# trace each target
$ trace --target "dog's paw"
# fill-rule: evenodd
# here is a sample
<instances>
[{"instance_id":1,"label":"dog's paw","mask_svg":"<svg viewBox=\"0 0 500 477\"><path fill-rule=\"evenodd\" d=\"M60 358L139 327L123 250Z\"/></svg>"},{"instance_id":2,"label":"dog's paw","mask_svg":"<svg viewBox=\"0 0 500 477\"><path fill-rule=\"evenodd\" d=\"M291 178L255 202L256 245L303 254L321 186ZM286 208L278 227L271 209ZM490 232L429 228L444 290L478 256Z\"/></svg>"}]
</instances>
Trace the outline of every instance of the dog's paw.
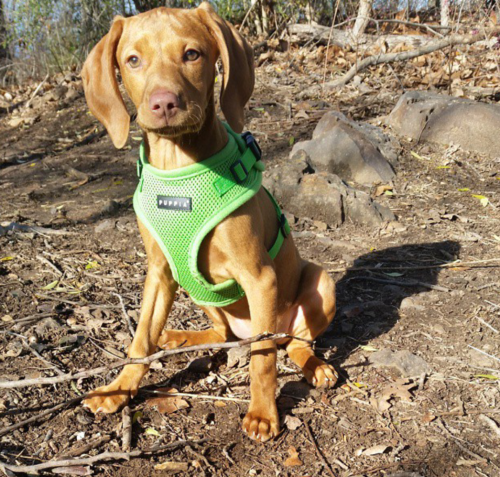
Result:
<instances>
[{"instance_id":1,"label":"dog's paw","mask_svg":"<svg viewBox=\"0 0 500 477\"><path fill-rule=\"evenodd\" d=\"M120 387L120 384L114 382L108 385L98 388L90 393L83 402L83 406L89 409L94 413L114 413L123 407L137 394L137 390L124 389Z\"/></svg>"},{"instance_id":2,"label":"dog's paw","mask_svg":"<svg viewBox=\"0 0 500 477\"><path fill-rule=\"evenodd\" d=\"M165 349L173 349L187 344L187 339L185 335L182 331L174 330L164 330L160 336L158 343L158 347Z\"/></svg>"},{"instance_id":3,"label":"dog's paw","mask_svg":"<svg viewBox=\"0 0 500 477\"><path fill-rule=\"evenodd\" d=\"M253 412L249 411L243 420L242 429L250 438L260 442L265 442L275 437L279 434L279 421L277 412L275 413L265 413Z\"/></svg>"},{"instance_id":4,"label":"dog's paw","mask_svg":"<svg viewBox=\"0 0 500 477\"><path fill-rule=\"evenodd\" d=\"M338 379L338 375L333 366L330 365L315 357L308 361L303 369L304 375L309 383L317 388L329 387L333 387L336 383Z\"/></svg>"}]
</instances>

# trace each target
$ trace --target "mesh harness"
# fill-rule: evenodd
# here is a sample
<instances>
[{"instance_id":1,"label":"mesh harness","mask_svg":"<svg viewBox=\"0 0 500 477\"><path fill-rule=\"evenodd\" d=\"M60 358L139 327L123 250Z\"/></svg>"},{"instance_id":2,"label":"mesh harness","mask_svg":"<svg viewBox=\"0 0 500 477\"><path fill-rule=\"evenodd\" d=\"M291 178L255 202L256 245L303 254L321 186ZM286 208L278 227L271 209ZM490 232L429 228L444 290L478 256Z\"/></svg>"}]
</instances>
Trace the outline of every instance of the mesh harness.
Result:
<instances>
[{"instance_id":1,"label":"mesh harness","mask_svg":"<svg viewBox=\"0 0 500 477\"><path fill-rule=\"evenodd\" d=\"M168 261L176 282L187 291L194 302L200 305L221 307L236 302L245 295L240 285L233 279L217 284L210 284L198 269L198 256L200 245L208 233L225 218L255 195L261 187L264 164L260 161L261 151L252 135L248 132L241 135L234 133L228 125L224 123L228 133L228 143L221 151L206 160L180 169L165 171L153 167L147 161L144 142L141 146L137 166L139 181L133 199L134 209L138 217L155 239ZM290 229L285 217L272 195L266 190L275 207L280 226L276 240L268 252L272 260L276 257Z\"/></svg>"}]
</instances>

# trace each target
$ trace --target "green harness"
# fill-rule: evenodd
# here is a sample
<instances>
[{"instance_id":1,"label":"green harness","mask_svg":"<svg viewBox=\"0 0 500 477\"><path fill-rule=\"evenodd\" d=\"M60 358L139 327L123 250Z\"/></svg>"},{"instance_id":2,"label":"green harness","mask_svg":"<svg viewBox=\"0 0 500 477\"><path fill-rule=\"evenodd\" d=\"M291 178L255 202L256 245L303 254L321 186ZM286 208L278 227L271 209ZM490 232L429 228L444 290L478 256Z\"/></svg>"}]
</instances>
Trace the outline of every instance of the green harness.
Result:
<instances>
[{"instance_id":1,"label":"green harness","mask_svg":"<svg viewBox=\"0 0 500 477\"><path fill-rule=\"evenodd\" d=\"M261 186L264 165L260 160L260 149L250 133L239 135L235 133L224 123L228 133L228 143L221 151L206 160L180 169L165 171L153 167L147 161L144 142L141 146L138 167L139 182L133 198L133 203L136 214L158 243L169 263L175 280L188 292L194 302L200 305L221 307L236 302L244 296L244 291L234 279L218 284L210 284L198 269L198 256L201 243L208 233L225 218L254 196ZM268 193L276 209L280 226L277 238L269 253L272 259L276 257L290 228L275 199Z\"/></svg>"}]
</instances>

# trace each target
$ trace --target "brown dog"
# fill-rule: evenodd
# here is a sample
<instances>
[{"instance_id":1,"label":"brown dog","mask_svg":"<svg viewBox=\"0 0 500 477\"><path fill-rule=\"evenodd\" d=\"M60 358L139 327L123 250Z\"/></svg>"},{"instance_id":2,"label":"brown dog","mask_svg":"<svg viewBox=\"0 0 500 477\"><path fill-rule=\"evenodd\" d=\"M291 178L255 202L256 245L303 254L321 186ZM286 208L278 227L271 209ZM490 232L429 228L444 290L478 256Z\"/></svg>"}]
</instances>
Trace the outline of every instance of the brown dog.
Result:
<instances>
[{"instance_id":1,"label":"brown dog","mask_svg":"<svg viewBox=\"0 0 500 477\"><path fill-rule=\"evenodd\" d=\"M130 119L119 91L115 70L116 65L121 73L126 90L137 109L137 120L144 132L147 156L151 165L159 169L171 170L185 167L208 158L224 148L228 140L226 129L216 116L214 102L215 63L220 54L225 69L220 102L224 115L234 131L242 132L244 108L254 88L253 50L233 27L219 17L208 3L202 3L198 8L190 10L160 8L129 18L117 17L108 33L91 52L82 71L87 102L94 115L105 125L116 148L123 148L128 138ZM129 357L147 357L159 346L164 348L221 342L235 337L246 338L264 332L283 332L312 341L327 328L335 313L335 284L321 267L300 258L291 236L286 238L277 257L273 261L268 253L279 231L275 206L262 188L258 193L219 224L204 239L199 252L198 268L210 283L220 283L233 278L247 294L238 301L223 307L202 307L214 324L213 329L201 331L163 330L178 287L165 255L147 228L139 220L139 228L146 248L148 263L142 310L136 334L129 351ZM277 379L275 342L268 340L252 344L250 369L251 385L251 401L243 425L244 431L255 440L266 441L279 433L279 421L275 398ZM84 404L94 412L114 413L137 394L141 380L149 368L145 365L127 365L113 382L92 392ZM334 385L338 377L333 367L316 358L309 343L288 338L277 344L285 345L291 360L300 367L308 381L317 387Z\"/></svg>"}]
</instances>

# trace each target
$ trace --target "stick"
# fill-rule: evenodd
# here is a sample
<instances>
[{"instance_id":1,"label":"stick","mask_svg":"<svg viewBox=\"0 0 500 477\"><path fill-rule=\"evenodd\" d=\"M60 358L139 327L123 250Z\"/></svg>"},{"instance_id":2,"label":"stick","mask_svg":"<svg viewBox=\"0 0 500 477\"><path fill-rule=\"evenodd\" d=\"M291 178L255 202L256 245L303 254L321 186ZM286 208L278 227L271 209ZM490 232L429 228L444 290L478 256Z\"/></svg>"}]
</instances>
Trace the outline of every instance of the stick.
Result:
<instances>
[{"instance_id":1,"label":"stick","mask_svg":"<svg viewBox=\"0 0 500 477\"><path fill-rule=\"evenodd\" d=\"M436 285L426 283L415 280L407 281L403 281L384 279L372 277L365 277L361 276L359 277L353 277L348 279L347 281L355 280L359 280L370 281L377 283L389 284L398 286L413 287L423 287L438 291L445 292L451 291L447 288Z\"/></svg>"},{"instance_id":2,"label":"stick","mask_svg":"<svg viewBox=\"0 0 500 477\"><path fill-rule=\"evenodd\" d=\"M475 318L489 328L494 332L498 334L499 332L498 330L488 323L485 320L478 316L475 316Z\"/></svg>"},{"instance_id":3,"label":"stick","mask_svg":"<svg viewBox=\"0 0 500 477\"><path fill-rule=\"evenodd\" d=\"M77 232L71 232L63 230L46 228L37 226L30 226L13 222L5 226L0 226L0 236L6 235L8 231L13 231L28 232L37 233L43 235L75 235Z\"/></svg>"},{"instance_id":4,"label":"stick","mask_svg":"<svg viewBox=\"0 0 500 477\"><path fill-rule=\"evenodd\" d=\"M97 309L101 308L108 309L114 309L119 308L118 306L106 305L98 305L86 303L82 303L73 301L42 293L35 293L35 297L49 300L56 301L67 304L77 306L87 306L92 309Z\"/></svg>"},{"instance_id":5,"label":"stick","mask_svg":"<svg viewBox=\"0 0 500 477\"><path fill-rule=\"evenodd\" d=\"M329 269L328 272L335 273L350 271L362 271L395 270L418 270L442 268L464 267L471 268L476 268L473 266L494 262L500 262L500 258L495 258L491 259L479 260L474 261L462 262L459 260L451 262L440 264L420 266L398 267L387 266L381 267L351 267L349 268L345 267L334 269ZM381 261L385 261L382 258Z\"/></svg>"},{"instance_id":6,"label":"stick","mask_svg":"<svg viewBox=\"0 0 500 477\"><path fill-rule=\"evenodd\" d=\"M78 446L64 453L60 457L60 459L66 459L79 456L83 454L87 453L91 450L96 448L105 443L109 442L111 439L111 435L106 435L94 440L87 444Z\"/></svg>"},{"instance_id":7,"label":"stick","mask_svg":"<svg viewBox=\"0 0 500 477\"><path fill-rule=\"evenodd\" d=\"M231 397L217 396L197 394L190 393L176 392L164 392L154 390L156 391L145 391L150 393L165 396L180 396L201 399L213 400L218 401L225 401L236 402L249 403L250 401L249 399L237 398Z\"/></svg>"},{"instance_id":8,"label":"stick","mask_svg":"<svg viewBox=\"0 0 500 477\"><path fill-rule=\"evenodd\" d=\"M487 356L492 359L496 360L496 361L500 362L500 358L497 357L489 354L471 345L468 345L468 347L474 350Z\"/></svg>"},{"instance_id":9,"label":"stick","mask_svg":"<svg viewBox=\"0 0 500 477\"><path fill-rule=\"evenodd\" d=\"M122 411L122 450L126 452L130 451L131 446L132 432L132 420L130 414L130 406L125 406Z\"/></svg>"},{"instance_id":10,"label":"stick","mask_svg":"<svg viewBox=\"0 0 500 477\"><path fill-rule=\"evenodd\" d=\"M309 436L309 437L315 448L316 452L331 476L332 477L336 477L331 468L328 462L319 448L318 445L315 440L309 425L306 421L303 421L304 423L305 428Z\"/></svg>"},{"instance_id":11,"label":"stick","mask_svg":"<svg viewBox=\"0 0 500 477\"><path fill-rule=\"evenodd\" d=\"M26 104L26 110L31 104L31 103L41 88L45 83L49 77L49 74L47 74L45 78L43 80L37 87L29 100Z\"/></svg>"},{"instance_id":12,"label":"stick","mask_svg":"<svg viewBox=\"0 0 500 477\"><path fill-rule=\"evenodd\" d=\"M376 55L368 57L358 62L344 75L340 78L334 81L325 84L324 88L333 89L344 86L346 84L361 71L370 66L374 66L379 64L400 61L404 61L428 54L451 46L460 45L470 45L475 43L484 39L489 35L494 35L500 32L500 27L496 27L492 29L475 35L451 35L445 38L431 42L419 48L409 51Z\"/></svg>"},{"instance_id":13,"label":"stick","mask_svg":"<svg viewBox=\"0 0 500 477\"><path fill-rule=\"evenodd\" d=\"M187 347L164 350L143 358L130 358L111 363L107 365L76 373L70 373L60 376L45 378L37 378L14 381L0 381L0 389L20 388L35 385L55 384L68 381L86 378L104 373L114 369L123 367L130 364L144 364L148 365L153 362L168 356L195 351L224 349L235 348L246 346L252 343L268 340L278 340L287 338L312 343L311 341L300 338L284 333L273 334L269 333L262 333L253 337L235 342L213 343L198 345Z\"/></svg>"},{"instance_id":14,"label":"stick","mask_svg":"<svg viewBox=\"0 0 500 477\"><path fill-rule=\"evenodd\" d=\"M120 302L120 303L125 321L128 327L130 333L133 338L135 336L135 332L131 319L127 313L123 300L123 299L120 294L116 293L112 293L112 295L117 296Z\"/></svg>"},{"instance_id":15,"label":"stick","mask_svg":"<svg viewBox=\"0 0 500 477\"><path fill-rule=\"evenodd\" d=\"M479 417L480 420L491 428L493 432L498 436L496 437L500 437L500 429L498 425L494 420L483 414L480 414Z\"/></svg>"},{"instance_id":16,"label":"stick","mask_svg":"<svg viewBox=\"0 0 500 477\"><path fill-rule=\"evenodd\" d=\"M66 401L55 406L25 420L0 430L0 436L7 434L12 431L22 427L27 424L35 422L52 413L58 410L74 404L78 403L86 397L85 395Z\"/></svg>"},{"instance_id":17,"label":"stick","mask_svg":"<svg viewBox=\"0 0 500 477\"><path fill-rule=\"evenodd\" d=\"M112 460L119 460L123 459L128 460L132 457L138 457L145 454L150 454L160 452L167 450L172 450L181 447L197 445L206 442L207 438L193 441L179 441L164 445L158 446L143 450L136 450L129 452L106 452L86 458L49 461L40 464L16 466L4 463L0 461L0 469L4 468L17 473L34 473L42 470L60 467L77 466L91 465L97 462Z\"/></svg>"}]
</instances>

